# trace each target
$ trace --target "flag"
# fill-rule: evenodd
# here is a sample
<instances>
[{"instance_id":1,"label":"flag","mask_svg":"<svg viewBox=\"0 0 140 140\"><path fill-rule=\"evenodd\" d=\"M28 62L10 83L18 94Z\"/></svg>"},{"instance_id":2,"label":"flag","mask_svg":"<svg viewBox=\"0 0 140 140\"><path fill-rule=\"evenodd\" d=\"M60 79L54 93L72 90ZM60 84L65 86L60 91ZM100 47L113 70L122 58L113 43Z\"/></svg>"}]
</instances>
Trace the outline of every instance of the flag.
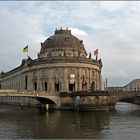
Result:
<instances>
[{"instance_id":1,"label":"flag","mask_svg":"<svg viewBox=\"0 0 140 140\"><path fill-rule=\"evenodd\" d=\"M98 47L94 52L95 57L96 55L96 61L98 58Z\"/></svg>"},{"instance_id":2,"label":"flag","mask_svg":"<svg viewBox=\"0 0 140 140\"><path fill-rule=\"evenodd\" d=\"M98 54L98 48L94 51L94 55L97 56Z\"/></svg>"},{"instance_id":3,"label":"flag","mask_svg":"<svg viewBox=\"0 0 140 140\"><path fill-rule=\"evenodd\" d=\"M28 52L28 44L27 46L23 48L23 52Z\"/></svg>"}]
</instances>

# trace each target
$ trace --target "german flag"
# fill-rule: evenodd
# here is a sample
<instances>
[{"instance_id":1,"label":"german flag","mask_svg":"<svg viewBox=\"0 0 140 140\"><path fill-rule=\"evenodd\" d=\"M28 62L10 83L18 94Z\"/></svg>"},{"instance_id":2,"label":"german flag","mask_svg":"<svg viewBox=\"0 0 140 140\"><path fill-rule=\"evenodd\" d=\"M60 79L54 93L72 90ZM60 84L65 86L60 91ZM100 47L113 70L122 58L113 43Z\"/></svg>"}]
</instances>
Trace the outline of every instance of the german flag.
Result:
<instances>
[{"instance_id":1,"label":"german flag","mask_svg":"<svg viewBox=\"0 0 140 140\"><path fill-rule=\"evenodd\" d=\"M23 48L23 52L28 52L28 44L27 46Z\"/></svg>"}]
</instances>

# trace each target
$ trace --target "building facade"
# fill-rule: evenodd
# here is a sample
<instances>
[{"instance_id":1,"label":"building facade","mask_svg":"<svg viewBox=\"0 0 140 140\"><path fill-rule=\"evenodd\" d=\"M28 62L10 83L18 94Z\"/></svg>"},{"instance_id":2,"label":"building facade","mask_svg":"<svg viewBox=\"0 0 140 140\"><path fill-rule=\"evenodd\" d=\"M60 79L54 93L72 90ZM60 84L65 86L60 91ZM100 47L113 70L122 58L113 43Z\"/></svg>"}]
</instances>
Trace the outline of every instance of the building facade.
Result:
<instances>
[{"instance_id":1,"label":"building facade","mask_svg":"<svg viewBox=\"0 0 140 140\"><path fill-rule=\"evenodd\" d=\"M107 87L107 90L112 91L140 91L140 79L135 79L133 80L126 85L121 87Z\"/></svg>"},{"instance_id":2,"label":"building facade","mask_svg":"<svg viewBox=\"0 0 140 140\"><path fill-rule=\"evenodd\" d=\"M123 91L140 91L140 79L135 79L123 87Z\"/></svg>"},{"instance_id":3,"label":"building facade","mask_svg":"<svg viewBox=\"0 0 140 140\"><path fill-rule=\"evenodd\" d=\"M2 72L0 75L0 89L15 89L19 91L27 91L34 92L32 91L41 92L46 92L50 94L54 94L58 92L63 92L82 91L97 90L101 90L101 84L102 82L101 77L101 73L102 65L101 61L95 60L87 57L87 53L84 46L83 41L79 39L71 34L71 30L61 28L58 30L56 29L54 34L45 40L41 45L41 49L38 54L38 58L33 60L29 56L28 59L23 59L20 66L8 72Z\"/></svg>"}]
</instances>

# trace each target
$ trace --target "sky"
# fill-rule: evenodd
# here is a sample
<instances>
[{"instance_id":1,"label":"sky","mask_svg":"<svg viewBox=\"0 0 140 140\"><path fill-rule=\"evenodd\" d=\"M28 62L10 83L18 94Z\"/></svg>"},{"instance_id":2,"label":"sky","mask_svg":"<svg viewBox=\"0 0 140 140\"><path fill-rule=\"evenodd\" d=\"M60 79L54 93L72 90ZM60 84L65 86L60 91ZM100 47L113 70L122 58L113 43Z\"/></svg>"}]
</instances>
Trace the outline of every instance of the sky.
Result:
<instances>
[{"instance_id":1,"label":"sky","mask_svg":"<svg viewBox=\"0 0 140 140\"><path fill-rule=\"evenodd\" d=\"M45 41L49 36L53 35L56 28L59 29L60 27L67 28L71 29L73 35L77 37L82 40L85 46L86 51L92 53L92 58L95 58L94 51L97 47L99 51L99 58L101 58L103 63L102 74L102 79L104 82L107 77L108 82L108 86L123 86L125 85L134 79L140 78L140 11L140 1L0 1L0 71L6 72L20 65L22 60L26 58L26 54L22 52L23 48L27 45L29 46L29 56L33 59L37 58L37 54L41 49L40 43Z\"/></svg>"}]
</instances>

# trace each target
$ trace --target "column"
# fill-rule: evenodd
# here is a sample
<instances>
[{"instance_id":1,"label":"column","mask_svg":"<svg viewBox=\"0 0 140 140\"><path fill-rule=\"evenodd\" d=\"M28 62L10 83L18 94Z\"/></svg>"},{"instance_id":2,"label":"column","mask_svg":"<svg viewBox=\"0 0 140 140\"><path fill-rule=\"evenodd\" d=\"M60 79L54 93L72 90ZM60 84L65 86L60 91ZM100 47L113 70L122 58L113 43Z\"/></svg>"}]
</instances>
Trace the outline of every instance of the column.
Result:
<instances>
[{"instance_id":1,"label":"column","mask_svg":"<svg viewBox=\"0 0 140 140\"><path fill-rule=\"evenodd\" d=\"M79 68L75 69L75 91L78 91L78 69Z\"/></svg>"},{"instance_id":2,"label":"column","mask_svg":"<svg viewBox=\"0 0 140 140\"><path fill-rule=\"evenodd\" d=\"M27 85L28 83L27 88L28 91L33 91L32 86L33 86L32 81L32 72L30 70L28 73L28 80Z\"/></svg>"},{"instance_id":3,"label":"column","mask_svg":"<svg viewBox=\"0 0 140 140\"><path fill-rule=\"evenodd\" d=\"M90 90L90 80L91 76L90 73L90 69L88 69L87 72L87 79L88 77L87 82L87 90Z\"/></svg>"},{"instance_id":4,"label":"column","mask_svg":"<svg viewBox=\"0 0 140 140\"><path fill-rule=\"evenodd\" d=\"M69 84L68 77L68 69L66 68L64 68L64 73L63 78L64 76L63 81L62 85L63 83L63 87L62 91L64 92L68 92L68 82Z\"/></svg>"},{"instance_id":5,"label":"column","mask_svg":"<svg viewBox=\"0 0 140 140\"><path fill-rule=\"evenodd\" d=\"M41 78L41 70L38 70L37 73L37 91L41 91L42 89L41 90L42 85Z\"/></svg>"},{"instance_id":6,"label":"column","mask_svg":"<svg viewBox=\"0 0 140 140\"><path fill-rule=\"evenodd\" d=\"M55 90L54 89L54 77L53 73L54 69L50 69L48 70L49 72L49 78L48 82L49 80L48 84L49 92L51 92L51 94L54 94Z\"/></svg>"},{"instance_id":7,"label":"column","mask_svg":"<svg viewBox=\"0 0 140 140\"><path fill-rule=\"evenodd\" d=\"M81 72L81 68L79 68L78 71L78 76L77 74L78 78L78 91L82 91L82 84L81 75L82 77Z\"/></svg>"}]
</instances>

